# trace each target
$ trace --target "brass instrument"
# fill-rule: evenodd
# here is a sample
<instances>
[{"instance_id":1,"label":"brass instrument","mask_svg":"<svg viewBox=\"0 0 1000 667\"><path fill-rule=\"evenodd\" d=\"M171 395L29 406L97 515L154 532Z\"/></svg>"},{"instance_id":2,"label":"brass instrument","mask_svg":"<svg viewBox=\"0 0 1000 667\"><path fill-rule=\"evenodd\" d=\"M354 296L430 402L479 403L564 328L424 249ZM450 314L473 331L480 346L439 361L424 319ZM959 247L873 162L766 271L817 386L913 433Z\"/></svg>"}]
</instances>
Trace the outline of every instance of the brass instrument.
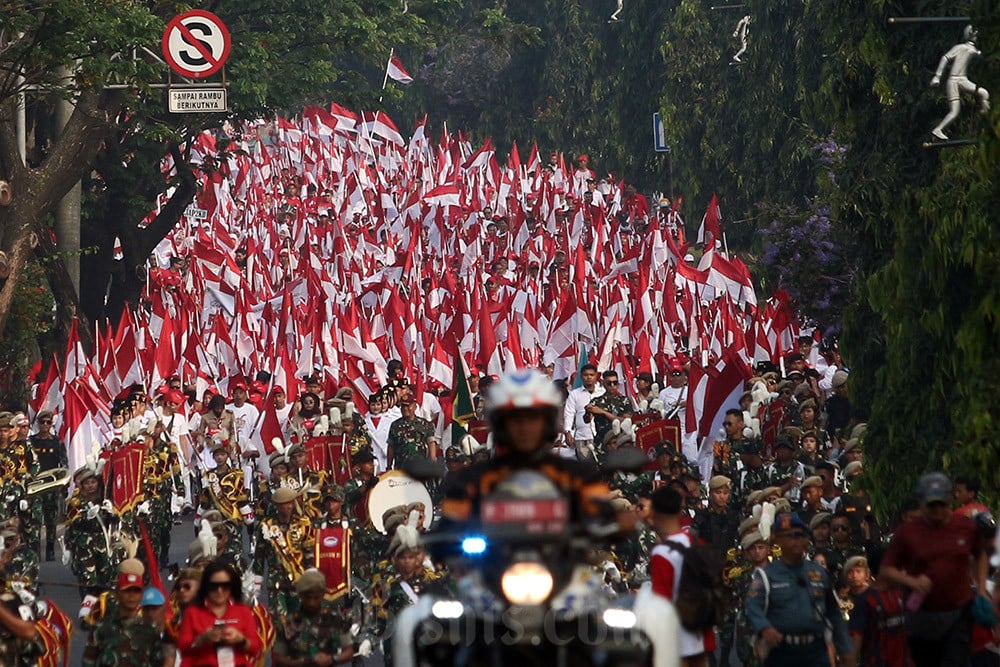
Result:
<instances>
[{"instance_id":1,"label":"brass instrument","mask_svg":"<svg viewBox=\"0 0 1000 667\"><path fill-rule=\"evenodd\" d=\"M38 494L48 490L67 486L72 476L67 468L55 468L43 472L39 474L28 484L26 493L30 496Z\"/></svg>"}]
</instances>

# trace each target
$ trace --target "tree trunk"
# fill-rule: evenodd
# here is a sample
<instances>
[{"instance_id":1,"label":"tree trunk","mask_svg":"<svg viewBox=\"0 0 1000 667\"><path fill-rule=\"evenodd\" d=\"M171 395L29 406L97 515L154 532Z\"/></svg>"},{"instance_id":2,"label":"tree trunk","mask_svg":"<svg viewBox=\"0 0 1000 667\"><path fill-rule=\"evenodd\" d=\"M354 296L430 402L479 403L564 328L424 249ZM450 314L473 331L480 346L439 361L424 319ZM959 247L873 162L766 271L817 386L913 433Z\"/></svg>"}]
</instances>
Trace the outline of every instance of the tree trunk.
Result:
<instances>
[{"instance_id":1,"label":"tree trunk","mask_svg":"<svg viewBox=\"0 0 1000 667\"><path fill-rule=\"evenodd\" d=\"M0 209L0 223L3 227L3 249L7 253L10 271L0 291L0 340L3 337L12 302L31 251L32 232L47 243L49 231L44 218L85 174L114 124L122 99L119 94L105 95L94 92L83 92L77 100L77 105L58 139L52 144L46 157L37 168L28 169L21 160L12 124L0 118L0 168L11 184L13 199L7 210ZM47 267L47 274L56 281L51 286L58 299L66 298L67 286L74 295L68 302L76 313L78 301L66 270ZM4 116L12 119L13 105L13 99L4 108ZM66 322L65 313L59 319Z\"/></svg>"}]
</instances>

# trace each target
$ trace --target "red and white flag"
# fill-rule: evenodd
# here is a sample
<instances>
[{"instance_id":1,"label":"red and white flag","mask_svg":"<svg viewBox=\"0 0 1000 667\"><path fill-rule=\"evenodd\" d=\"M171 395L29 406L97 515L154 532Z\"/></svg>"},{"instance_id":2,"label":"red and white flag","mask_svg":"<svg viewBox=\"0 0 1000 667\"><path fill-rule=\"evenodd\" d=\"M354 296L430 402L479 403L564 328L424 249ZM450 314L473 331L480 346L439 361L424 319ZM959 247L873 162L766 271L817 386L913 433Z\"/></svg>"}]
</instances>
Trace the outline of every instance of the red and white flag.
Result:
<instances>
[{"instance_id":1,"label":"red and white flag","mask_svg":"<svg viewBox=\"0 0 1000 667\"><path fill-rule=\"evenodd\" d=\"M407 72L397 57L393 54L391 55L387 65L387 76L397 82L406 85L412 83L413 79Z\"/></svg>"}]
</instances>

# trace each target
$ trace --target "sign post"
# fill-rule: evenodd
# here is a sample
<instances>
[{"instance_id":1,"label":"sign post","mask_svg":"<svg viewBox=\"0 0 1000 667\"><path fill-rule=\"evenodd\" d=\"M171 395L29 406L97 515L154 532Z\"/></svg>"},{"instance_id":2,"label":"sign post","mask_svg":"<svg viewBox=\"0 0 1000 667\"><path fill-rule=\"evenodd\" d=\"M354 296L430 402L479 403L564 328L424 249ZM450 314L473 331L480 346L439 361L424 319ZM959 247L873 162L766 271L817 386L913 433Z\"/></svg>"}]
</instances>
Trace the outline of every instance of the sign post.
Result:
<instances>
[{"instance_id":1,"label":"sign post","mask_svg":"<svg viewBox=\"0 0 1000 667\"><path fill-rule=\"evenodd\" d=\"M202 10L190 10L171 19L162 35L161 48L167 63L174 72L189 79L204 79L222 70L228 58L231 48L230 34L224 23L215 14ZM173 113L203 113L224 112L228 109L225 83L221 85L201 84L179 84L168 87L168 112Z\"/></svg>"},{"instance_id":2,"label":"sign post","mask_svg":"<svg viewBox=\"0 0 1000 667\"><path fill-rule=\"evenodd\" d=\"M670 147L666 141L664 128L661 115L659 112L654 112L652 118L653 130L654 150L657 152L670 152Z\"/></svg>"}]
</instances>

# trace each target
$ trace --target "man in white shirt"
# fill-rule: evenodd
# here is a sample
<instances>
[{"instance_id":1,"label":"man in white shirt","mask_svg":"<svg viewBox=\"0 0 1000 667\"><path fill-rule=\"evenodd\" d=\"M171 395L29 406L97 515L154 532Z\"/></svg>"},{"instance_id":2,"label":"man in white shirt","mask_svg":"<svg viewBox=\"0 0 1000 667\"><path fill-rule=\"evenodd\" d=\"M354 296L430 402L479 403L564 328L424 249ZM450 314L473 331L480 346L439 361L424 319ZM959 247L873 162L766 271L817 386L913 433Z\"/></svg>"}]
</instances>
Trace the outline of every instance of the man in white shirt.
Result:
<instances>
[{"instance_id":1,"label":"man in white shirt","mask_svg":"<svg viewBox=\"0 0 1000 667\"><path fill-rule=\"evenodd\" d=\"M681 516L683 509L683 499L678 491L667 485L654 491L650 499L652 508L651 520L654 530L662 539L651 551L649 568L653 593L672 601L676 599L681 578L684 556L681 549L692 547L692 538L681 525ZM679 641L682 667L708 667L708 656L716 648L713 628L702 631L693 631L681 626L679 630ZM671 542L682 547L671 546Z\"/></svg>"},{"instance_id":2,"label":"man in white shirt","mask_svg":"<svg viewBox=\"0 0 1000 667\"><path fill-rule=\"evenodd\" d=\"M679 420L682 437L682 453L690 462L698 462L698 451L697 432L688 434L686 428L686 406L689 392L687 374L682 364L675 359L671 364L668 371L668 378L669 384L660 392L659 397L664 406L664 410L667 418L675 418Z\"/></svg>"},{"instance_id":3,"label":"man in white shirt","mask_svg":"<svg viewBox=\"0 0 1000 667\"><path fill-rule=\"evenodd\" d=\"M583 386L570 391L564 407L564 433L567 444L576 448L578 460L596 461L594 450L595 427L593 421L592 415L586 411L586 406L594 399L606 393L604 387L597 382L599 376L597 368L592 364L585 364L580 371Z\"/></svg>"},{"instance_id":4,"label":"man in white shirt","mask_svg":"<svg viewBox=\"0 0 1000 667\"><path fill-rule=\"evenodd\" d=\"M163 395L162 404L157 410L157 417L164 426L164 435L177 450L183 488L175 489L172 500L172 507L176 510L185 510L193 509L192 496L192 473L197 474L191 464L192 450L187 418L178 411L185 402L185 395L177 389L170 389Z\"/></svg>"},{"instance_id":5,"label":"man in white shirt","mask_svg":"<svg viewBox=\"0 0 1000 667\"><path fill-rule=\"evenodd\" d=\"M229 409L233 413L238 445L242 453L247 451L251 444L251 438L259 416L259 411L252 403L248 402L247 385L241 380L232 385L233 402Z\"/></svg>"}]
</instances>

